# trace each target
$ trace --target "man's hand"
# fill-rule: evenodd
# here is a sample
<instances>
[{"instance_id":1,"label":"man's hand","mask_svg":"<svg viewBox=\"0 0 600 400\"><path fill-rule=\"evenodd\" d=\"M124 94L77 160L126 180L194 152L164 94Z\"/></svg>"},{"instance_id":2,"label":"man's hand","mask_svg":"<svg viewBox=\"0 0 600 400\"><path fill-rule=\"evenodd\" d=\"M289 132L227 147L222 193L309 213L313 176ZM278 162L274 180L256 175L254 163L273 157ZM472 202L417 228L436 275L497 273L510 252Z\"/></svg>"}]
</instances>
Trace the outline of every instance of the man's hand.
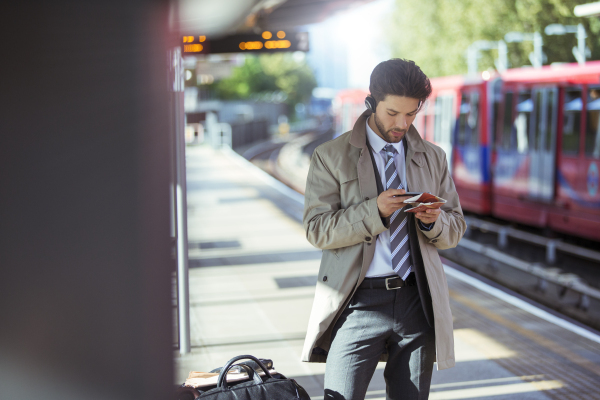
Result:
<instances>
[{"instance_id":1,"label":"man's hand","mask_svg":"<svg viewBox=\"0 0 600 400\"><path fill-rule=\"evenodd\" d=\"M415 214L415 217L420 220L421 220L423 224L427 224L434 223L440 215L441 211L440 209L430 208L425 211L420 211Z\"/></svg>"},{"instance_id":2,"label":"man's hand","mask_svg":"<svg viewBox=\"0 0 600 400\"><path fill-rule=\"evenodd\" d=\"M403 189L389 189L381 193L377 198L377 204L379 211L380 216L386 218L390 216L397 210L402 208L407 205L403 203L403 202L413 196L402 196L407 192ZM398 196L400 197L393 197Z\"/></svg>"}]
</instances>

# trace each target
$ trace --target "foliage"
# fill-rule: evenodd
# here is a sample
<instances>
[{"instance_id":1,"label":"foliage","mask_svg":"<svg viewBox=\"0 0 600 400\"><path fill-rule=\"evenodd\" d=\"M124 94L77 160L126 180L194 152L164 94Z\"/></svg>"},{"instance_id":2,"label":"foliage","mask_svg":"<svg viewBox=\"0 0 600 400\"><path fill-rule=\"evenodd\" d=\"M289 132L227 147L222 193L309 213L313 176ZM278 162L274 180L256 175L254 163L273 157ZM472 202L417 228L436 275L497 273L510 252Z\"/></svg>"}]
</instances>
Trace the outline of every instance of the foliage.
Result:
<instances>
[{"instance_id":1,"label":"foliage","mask_svg":"<svg viewBox=\"0 0 600 400\"><path fill-rule=\"evenodd\" d=\"M574 6L590 1L565 0L428 0L419 2L404 0L396 0L396 7L387 23L390 40L394 57L413 59L429 77L467 73L466 50L471 43L478 40L502 40L507 32L516 31L527 33L537 31L542 33L544 45L543 50L547 57L547 64L554 62L576 62L571 49L578 44L574 33L561 36L546 36L543 31L546 26L553 23L568 25L584 24L588 35L587 45L592 51L592 59L600 59L600 20L596 18L578 18L573 15ZM533 45L530 41L521 43L508 43L509 65L512 68L530 65L528 54L533 51ZM494 67L494 60L497 56L497 50L483 52L479 64L479 71Z\"/></svg>"},{"instance_id":2,"label":"foliage","mask_svg":"<svg viewBox=\"0 0 600 400\"><path fill-rule=\"evenodd\" d=\"M248 99L263 94L271 94L275 92L284 92L287 98L286 102L292 106L298 103L303 103L308 101L316 82L312 71L304 61L300 62L294 59L293 55L288 53L277 53L257 56L251 55L247 56L243 65L234 69L231 76L212 85L218 97L224 99Z\"/></svg>"}]
</instances>

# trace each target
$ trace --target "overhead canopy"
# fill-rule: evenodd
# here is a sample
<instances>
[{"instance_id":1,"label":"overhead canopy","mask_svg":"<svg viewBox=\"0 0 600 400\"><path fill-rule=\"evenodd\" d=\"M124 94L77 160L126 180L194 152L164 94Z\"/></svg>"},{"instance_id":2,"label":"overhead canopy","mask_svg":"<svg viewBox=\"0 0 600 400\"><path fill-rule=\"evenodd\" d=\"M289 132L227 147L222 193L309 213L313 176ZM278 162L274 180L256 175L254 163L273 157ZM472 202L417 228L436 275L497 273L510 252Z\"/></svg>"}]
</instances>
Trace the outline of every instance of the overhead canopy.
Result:
<instances>
[{"instance_id":1,"label":"overhead canopy","mask_svg":"<svg viewBox=\"0 0 600 400\"><path fill-rule=\"evenodd\" d=\"M271 9L266 9L260 10L257 14L257 26L263 29L270 30L283 29L295 26L304 25L320 22L333 15L339 12L358 5L369 3L374 0L288 0Z\"/></svg>"},{"instance_id":2,"label":"overhead canopy","mask_svg":"<svg viewBox=\"0 0 600 400\"><path fill-rule=\"evenodd\" d=\"M213 37L229 35L236 33L259 32L263 30L288 29L298 26L320 22L336 13L357 5L368 3L374 0L179 0L177 4L178 9L174 16L174 23L178 25L181 32L185 34L200 34Z\"/></svg>"}]
</instances>

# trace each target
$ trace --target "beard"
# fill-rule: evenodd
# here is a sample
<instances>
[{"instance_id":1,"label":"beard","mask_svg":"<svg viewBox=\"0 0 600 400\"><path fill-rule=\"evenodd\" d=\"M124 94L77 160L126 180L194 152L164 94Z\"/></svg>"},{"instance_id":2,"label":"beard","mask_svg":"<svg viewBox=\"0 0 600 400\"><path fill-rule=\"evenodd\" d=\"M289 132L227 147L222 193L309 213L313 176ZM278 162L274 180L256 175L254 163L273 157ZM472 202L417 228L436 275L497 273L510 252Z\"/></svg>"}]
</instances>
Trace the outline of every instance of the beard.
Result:
<instances>
[{"instance_id":1,"label":"beard","mask_svg":"<svg viewBox=\"0 0 600 400\"><path fill-rule=\"evenodd\" d=\"M373 113L374 118L374 122L381 136L386 142L391 143L399 143L403 138L407 131L406 129L404 130L394 127L388 130L385 129L381 121L377 116L376 113ZM400 133L400 136L395 136L390 132Z\"/></svg>"}]
</instances>

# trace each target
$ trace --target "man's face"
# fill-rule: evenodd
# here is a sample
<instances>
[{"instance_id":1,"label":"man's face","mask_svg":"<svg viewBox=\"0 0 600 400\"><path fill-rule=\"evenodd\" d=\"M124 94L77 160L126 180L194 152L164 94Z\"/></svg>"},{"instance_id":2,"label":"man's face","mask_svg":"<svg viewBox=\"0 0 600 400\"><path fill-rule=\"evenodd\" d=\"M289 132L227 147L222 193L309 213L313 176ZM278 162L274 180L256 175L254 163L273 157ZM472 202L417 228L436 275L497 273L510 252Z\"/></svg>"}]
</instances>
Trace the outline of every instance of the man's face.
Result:
<instances>
[{"instance_id":1,"label":"man's face","mask_svg":"<svg viewBox=\"0 0 600 400\"><path fill-rule=\"evenodd\" d=\"M391 95L387 95L383 100L379 102L376 108L376 112L373 114L375 126L377 127L376 133L388 143L397 143L401 141L410 126L415 119L419 104L419 100L412 98L401 96Z\"/></svg>"}]
</instances>

